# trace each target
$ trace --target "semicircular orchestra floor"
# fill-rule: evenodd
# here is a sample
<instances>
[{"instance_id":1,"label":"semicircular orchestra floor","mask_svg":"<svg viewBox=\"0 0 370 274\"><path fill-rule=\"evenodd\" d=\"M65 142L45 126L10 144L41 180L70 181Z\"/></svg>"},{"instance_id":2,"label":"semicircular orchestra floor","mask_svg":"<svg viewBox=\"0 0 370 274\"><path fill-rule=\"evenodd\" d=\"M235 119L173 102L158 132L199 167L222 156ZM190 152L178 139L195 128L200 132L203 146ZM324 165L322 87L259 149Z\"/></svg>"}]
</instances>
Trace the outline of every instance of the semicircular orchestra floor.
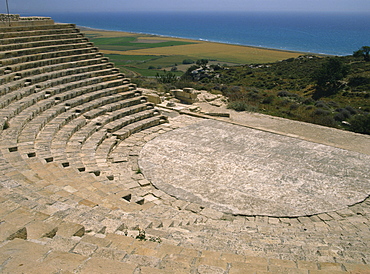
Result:
<instances>
[{"instance_id":1,"label":"semicircular orchestra floor","mask_svg":"<svg viewBox=\"0 0 370 274\"><path fill-rule=\"evenodd\" d=\"M197 123L171 131L161 135L145 144L140 154L139 163L142 172L155 186L170 195L183 200L189 201L227 213L246 215L285 216L297 216L310 215L338 210L362 201L370 194L370 176L367 171L370 163L370 156L329 146L231 124L214 120L203 120Z\"/></svg>"}]
</instances>

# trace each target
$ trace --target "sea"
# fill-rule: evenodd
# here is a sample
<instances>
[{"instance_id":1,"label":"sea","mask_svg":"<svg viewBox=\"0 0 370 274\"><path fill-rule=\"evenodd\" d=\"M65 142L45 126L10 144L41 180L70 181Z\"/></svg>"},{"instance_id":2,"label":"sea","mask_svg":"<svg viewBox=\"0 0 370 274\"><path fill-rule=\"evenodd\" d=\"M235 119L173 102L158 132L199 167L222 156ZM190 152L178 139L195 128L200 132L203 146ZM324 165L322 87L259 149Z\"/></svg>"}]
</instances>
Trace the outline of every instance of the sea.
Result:
<instances>
[{"instance_id":1,"label":"sea","mask_svg":"<svg viewBox=\"0 0 370 274\"><path fill-rule=\"evenodd\" d=\"M225 43L283 50L344 56L349 55L363 46L370 46L370 13L322 12L311 13L307 12L116 12L110 13L58 13L36 14L21 14L25 16L35 15L52 17L56 22L65 23L74 23L79 26L108 30L159 35Z\"/></svg>"}]
</instances>

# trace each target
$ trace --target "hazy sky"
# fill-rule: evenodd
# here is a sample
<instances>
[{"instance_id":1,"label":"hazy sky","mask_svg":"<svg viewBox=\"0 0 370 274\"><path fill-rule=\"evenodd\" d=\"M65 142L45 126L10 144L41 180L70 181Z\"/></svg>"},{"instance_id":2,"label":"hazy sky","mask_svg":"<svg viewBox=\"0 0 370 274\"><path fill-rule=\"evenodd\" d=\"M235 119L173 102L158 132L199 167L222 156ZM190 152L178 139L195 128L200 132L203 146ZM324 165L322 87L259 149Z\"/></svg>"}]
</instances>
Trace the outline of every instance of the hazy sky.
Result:
<instances>
[{"instance_id":1,"label":"hazy sky","mask_svg":"<svg viewBox=\"0 0 370 274\"><path fill-rule=\"evenodd\" d=\"M337 12L346 11L355 12L359 11L364 12L370 12L370 0L102 0L22 0L8 0L10 11L12 13L35 13L74 11L79 12L104 11L332 11ZM6 13L6 0L3 0L2 7L0 3L0 13Z\"/></svg>"}]
</instances>

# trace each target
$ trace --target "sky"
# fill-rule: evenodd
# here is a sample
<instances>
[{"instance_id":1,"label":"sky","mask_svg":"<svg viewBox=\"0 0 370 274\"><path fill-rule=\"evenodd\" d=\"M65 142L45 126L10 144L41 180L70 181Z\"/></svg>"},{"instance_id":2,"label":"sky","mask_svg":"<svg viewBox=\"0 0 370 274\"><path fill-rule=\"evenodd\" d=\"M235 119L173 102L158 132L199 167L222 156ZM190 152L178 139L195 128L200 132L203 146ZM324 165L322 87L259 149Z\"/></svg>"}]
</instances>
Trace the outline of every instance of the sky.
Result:
<instances>
[{"instance_id":1,"label":"sky","mask_svg":"<svg viewBox=\"0 0 370 274\"><path fill-rule=\"evenodd\" d=\"M13 0L7 0L8 2L10 13L22 14L24 15L28 14L54 12L110 12L114 11L118 12L123 11L297 11L305 11L309 12L316 11L329 12L327 11L338 12L370 12L370 0L103 0ZM0 4L0 13L6 13L6 0L2 0L3 4Z\"/></svg>"}]
</instances>

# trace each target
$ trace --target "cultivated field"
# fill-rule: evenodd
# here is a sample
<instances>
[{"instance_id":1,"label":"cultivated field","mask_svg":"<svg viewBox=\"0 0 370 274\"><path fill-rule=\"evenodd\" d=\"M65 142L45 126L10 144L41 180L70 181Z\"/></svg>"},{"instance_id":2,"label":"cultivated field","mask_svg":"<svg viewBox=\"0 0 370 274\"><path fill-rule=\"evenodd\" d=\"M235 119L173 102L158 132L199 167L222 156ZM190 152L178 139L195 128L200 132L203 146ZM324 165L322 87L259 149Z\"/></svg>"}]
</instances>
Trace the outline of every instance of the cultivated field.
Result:
<instances>
[{"instance_id":1,"label":"cultivated field","mask_svg":"<svg viewBox=\"0 0 370 274\"><path fill-rule=\"evenodd\" d=\"M83 29L83 31L99 49L114 61L117 66L123 69L128 69L145 76L152 76L164 69L168 70L177 65L179 71L185 71L188 66L181 66L183 60L188 59L195 61L199 59L208 59L215 63L231 65L245 64L268 63L299 56L302 53L275 50L260 48L209 42L168 37L122 32L112 31L106 31L87 29Z\"/></svg>"}]
</instances>

